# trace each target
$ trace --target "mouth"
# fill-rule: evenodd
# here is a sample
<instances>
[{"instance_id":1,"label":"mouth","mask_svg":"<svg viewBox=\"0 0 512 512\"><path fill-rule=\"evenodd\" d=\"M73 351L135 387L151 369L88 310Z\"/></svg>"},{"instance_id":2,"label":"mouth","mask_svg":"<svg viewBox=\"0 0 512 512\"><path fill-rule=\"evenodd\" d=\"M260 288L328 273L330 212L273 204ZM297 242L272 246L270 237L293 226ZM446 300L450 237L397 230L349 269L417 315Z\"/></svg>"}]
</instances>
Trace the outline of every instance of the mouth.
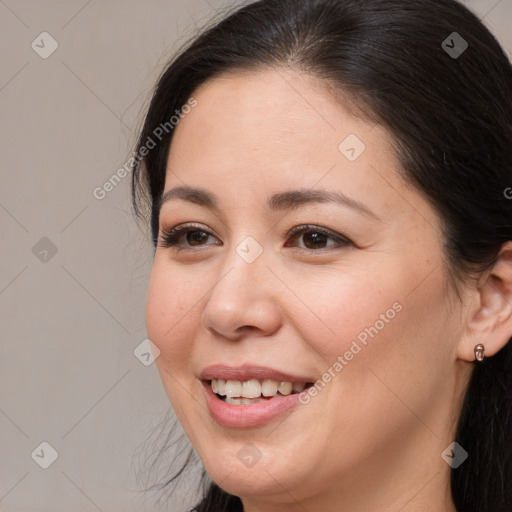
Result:
<instances>
[{"instance_id":1,"label":"mouth","mask_svg":"<svg viewBox=\"0 0 512 512\"><path fill-rule=\"evenodd\" d=\"M220 400L231 405L251 405L271 400L275 398L297 394L314 385L314 382L302 382L280 381L272 379L252 379L244 381L236 380L210 379L204 381L211 389L216 397Z\"/></svg>"},{"instance_id":2,"label":"mouth","mask_svg":"<svg viewBox=\"0 0 512 512\"><path fill-rule=\"evenodd\" d=\"M224 363L220 363L204 368L198 376L204 389L207 408L211 416L216 422L225 427L234 428L262 427L285 413L291 413L301 402L300 396L317 381L312 375L304 374L292 374L273 368L246 363L241 365L234 366Z\"/></svg>"}]
</instances>

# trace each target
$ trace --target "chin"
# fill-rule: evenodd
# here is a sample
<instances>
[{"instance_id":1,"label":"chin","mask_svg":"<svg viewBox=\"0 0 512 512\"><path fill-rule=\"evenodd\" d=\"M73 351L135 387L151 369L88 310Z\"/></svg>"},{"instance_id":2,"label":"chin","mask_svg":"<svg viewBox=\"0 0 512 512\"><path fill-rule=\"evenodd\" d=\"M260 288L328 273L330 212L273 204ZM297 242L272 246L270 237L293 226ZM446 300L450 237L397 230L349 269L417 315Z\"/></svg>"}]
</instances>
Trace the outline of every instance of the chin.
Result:
<instances>
[{"instance_id":1,"label":"chin","mask_svg":"<svg viewBox=\"0 0 512 512\"><path fill-rule=\"evenodd\" d=\"M216 484L229 494L245 498L256 498L261 499L265 497L270 498L284 492L282 487L289 489L290 483L283 480L280 475L276 475L272 474L274 478L268 473L263 470L258 471L254 468L244 471L240 470L235 475L235 471L227 476L223 477L217 473L211 475Z\"/></svg>"},{"instance_id":2,"label":"chin","mask_svg":"<svg viewBox=\"0 0 512 512\"><path fill-rule=\"evenodd\" d=\"M247 467L239 461L237 457L216 454L208 457L208 464L204 464L207 471L214 482L226 492L236 496L244 497L273 498L279 501L278 496L285 500L289 497L282 489L290 490L300 488L304 490L306 479L304 473L309 471L298 462L293 470L289 469L288 464L280 464L275 461L265 461L263 457L251 467ZM309 472L314 473L314 467ZM222 461L219 465L216 461ZM300 465L300 473L297 472Z\"/></svg>"}]
</instances>

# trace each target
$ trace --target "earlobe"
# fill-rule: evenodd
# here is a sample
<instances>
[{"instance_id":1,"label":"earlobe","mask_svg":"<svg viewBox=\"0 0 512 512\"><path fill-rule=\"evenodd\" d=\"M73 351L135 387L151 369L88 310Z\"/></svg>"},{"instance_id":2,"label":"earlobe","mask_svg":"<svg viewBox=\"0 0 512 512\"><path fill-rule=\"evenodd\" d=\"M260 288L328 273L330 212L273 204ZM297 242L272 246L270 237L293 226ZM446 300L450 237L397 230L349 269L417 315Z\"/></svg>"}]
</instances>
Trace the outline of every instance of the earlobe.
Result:
<instances>
[{"instance_id":1,"label":"earlobe","mask_svg":"<svg viewBox=\"0 0 512 512\"><path fill-rule=\"evenodd\" d=\"M491 357L501 350L509 341L512 337L512 240L503 245L493 268L485 274L485 278L479 285L475 291L479 303L468 319L463 337L459 343L457 354L460 359L467 361L478 361L480 357Z\"/></svg>"}]
</instances>

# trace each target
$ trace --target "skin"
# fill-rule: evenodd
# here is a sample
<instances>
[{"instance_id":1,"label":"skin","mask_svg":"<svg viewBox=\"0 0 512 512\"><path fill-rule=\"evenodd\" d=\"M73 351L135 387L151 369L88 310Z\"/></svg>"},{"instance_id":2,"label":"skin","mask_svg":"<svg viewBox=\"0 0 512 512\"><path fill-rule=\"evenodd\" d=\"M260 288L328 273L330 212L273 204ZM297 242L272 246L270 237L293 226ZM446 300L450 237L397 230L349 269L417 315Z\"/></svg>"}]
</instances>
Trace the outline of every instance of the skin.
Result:
<instances>
[{"instance_id":1,"label":"skin","mask_svg":"<svg viewBox=\"0 0 512 512\"><path fill-rule=\"evenodd\" d=\"M160 230L193 221L211 236L192 246L190 237L181 236L182 249L157 247L148 288L146 318L148 336L161 352L155 363L178 419L213 480L226 491L242 498L245 512L339 511L364 512L455 511L449 488L450 467L440 455L453 440L461 400L473 368L474 346L486 339L486 356L496 353L512 335L512 249L507 244L495 268L475 284L460 284L461 301L456 296L443 251L440 219L421 193L406 184L399 174L400 165L391 148L391 136L385 128L353 116L318 80L286 69L224 75L203 85L194 95L198 105L177 125L169 156L165 190L184 185L204 188L218 197L220 212L180 199L168 201L161 208ZM310 402L260 427L240 429L220 427L209 414L199 375L202 369L214 363L257 364L319 379L365 328L372 326L397 302L403 307ZM365 204L379 218L333 203L310 203L296 210L269 212L264 206L270 194L298 188L336 190ZM305 224L324 227L352 241L343 247L329 237L315 246L310 233L293 239L286 235L293 227ZM350 134L356 134L367 149L351 163L337 147ZM264 252L249 264L235 250L248 235L258 242ZM236 455L249 442L261 452L261 460L247 468Z\"/></svg>"}]
</instances>

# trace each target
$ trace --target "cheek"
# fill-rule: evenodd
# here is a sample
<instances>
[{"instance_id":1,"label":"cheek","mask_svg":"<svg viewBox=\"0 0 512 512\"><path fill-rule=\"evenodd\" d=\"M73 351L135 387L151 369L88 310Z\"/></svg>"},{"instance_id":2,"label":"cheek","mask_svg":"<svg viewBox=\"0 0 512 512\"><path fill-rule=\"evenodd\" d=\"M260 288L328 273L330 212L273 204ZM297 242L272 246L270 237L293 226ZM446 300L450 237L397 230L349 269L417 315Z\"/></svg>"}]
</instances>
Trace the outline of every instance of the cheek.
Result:
<instances>
[{"instance_id":1,"label":"cheek","mask_svg":"<svg viewBox=\"0 0 512 512\"><path fill-rule=\"evenodd\" d=\"M191 365L193 356L192 349L198 324L199 304L194 307L201 294L181 278L180 273L175 271L159 257L155 257L149 281L146 302L146 327L148 338L160 349L160 354L155 361L164 388L175 413L182 425L187 425L187 419L190 415L189 409L194 402L190 397L197 392L193 387L194 381L191 377L192 373Z\"/></svg>"},{"instance_id":2,"label":"cheek","mask_svg":"<svg viewBox=\"0 0 512 512\"><path fill-rule=\"evenodd\" d=\"M362 424L371 425L375 418L381 418L391 432L399 421L406 423L411 419L411 410L423 417L428 417L436 396L440 396L449 378L450 352L453 348L456 332L449 311L449 299L445 293L444 280L441 271L436 271L415 290L418 280L412 271L401 279L399 274L383 277L379 286L366 286L367 296L346 294L344 321L340 319L335 326L343 333L337 347L338 351L330 356L333 361L338 354L343 356L342 366L338 366L344 378L338 380L338 385L344 387L346 383L355 392L353 406L357 407L358 399L364 399L369 406L366 413L360 410Z\"/></svg>"},{"instance_id":3,"label":"cheek","mask_svg":"<svg viewBox=\"0 0 512 512\"><path fill-rule=\"evenodd\" d=\"M408 279L403 272L394 272L394 268L387 268L384 273L368 264L362 265L357 269L341 268L332 269L325 273L317 271L314 278L293 279L289 274L288 280L295 283L294 290L299 297L304 297L300 315L302 319L297 327L303 330L300 336L317 344L318 351L324 354L330 362L351 349L354 353L358 353L372 342L377 343L385 338L384 333L390 330L391 325L398 322L403 314L403 298L408 287ZM353 354L347 354L348 358L352 360ZM295 312L295 320L300 316ZM291 296L290 301L297 302Z\"/></svg>"},{"instance_id":4,"label":"cheek","mask_svg":"<svg viewBox=\"0 0 512 512\"><path fill-rule=\"evenodd\" d=\"M305 315L313 319L302 323L301 337L315 344L316 352L323 355L325 380L336 381L338 386L347 381L332 377L343 374L350 379L351 385L368 388L381 385L372 370L392 385L394 389L403 389L404 384L421 396L431 391L436 381L436 374L442 372L449 360L450 345L447 340L456 336L450 327L449 302L446 292L444 277L440 270L433 271L425 281L425 276L433 268L422 264L413 267L396 263L383 269L366 265L356 272L337 272L329 279L322 277L321 293L311 293L311 282L304 280L297 290L298 296L309 297L307 305L316 315Z\"/></svg>"},{"instance_id":5,"label":"cheek","mask_svg":"<svg viewBox=\"0 0 512 512\"><path fill-rule=\"evenodd\" d=\"M195 291L194 285L179 278L179 273L168 267L159 258L155 257L149 281L146 302L146 325L148 337L159 349L161 353L157 360L157 364L165 362L166 367L176 368L184 370L183 362L186 361L193 343L193 337L196 329L192 326L197 326L199 311L196 297L200 297L199 290Z\"/></svg>"}]
</instances>

